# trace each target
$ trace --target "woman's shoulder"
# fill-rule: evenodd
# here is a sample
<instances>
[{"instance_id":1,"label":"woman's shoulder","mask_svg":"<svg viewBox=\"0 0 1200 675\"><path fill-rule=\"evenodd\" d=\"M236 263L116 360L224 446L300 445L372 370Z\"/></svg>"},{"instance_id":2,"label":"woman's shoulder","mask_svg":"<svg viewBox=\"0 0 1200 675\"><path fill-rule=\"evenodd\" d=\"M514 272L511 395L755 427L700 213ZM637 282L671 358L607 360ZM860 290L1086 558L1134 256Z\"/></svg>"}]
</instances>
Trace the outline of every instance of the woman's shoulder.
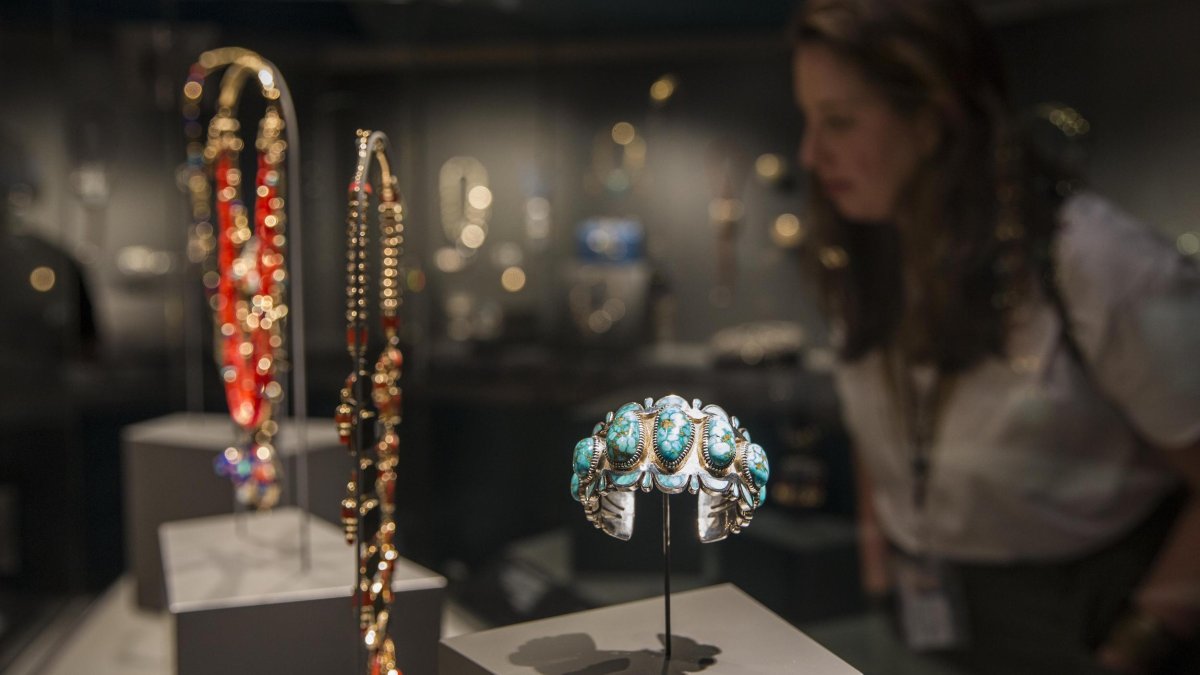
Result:
<instances>
[{"instance_id":1,"label":"woman's shoulder","mask_svg":"<svg viewBox=\"0 0 1200 675\"><path fill-rule=\"evenodd\" d=\"M1139 295L1167 290L1176 283L1178 275L1184 272L1185 262L1175 247L1143 221L1128 213L1106 198L1091 192L1081 192L1070 197L1063 205L1059 214L1059 228L1053 255L1060 289L1068 301L1087 304L1094 301L1110 306L1136 299Z\"/></svg>"},{"instance_id":2,"label":"woman's shoulder","mask_svg":"<svg viewBox=\"0 0 1200 675\"><path fill-rule=\"evenodd\" d=\"M1185 367L1194 357L1195 345L1200 343L1200 268L1151 228L1097 195L1085 193L1071 198L1063 207L1056 253L1057 283L1076 341L1098 386L1123 409L1142 436L1164 447L1183 447L1194 442L1200 433L1196 412L1200 407L1200 370Z\"/></svg>"}]
</instances>

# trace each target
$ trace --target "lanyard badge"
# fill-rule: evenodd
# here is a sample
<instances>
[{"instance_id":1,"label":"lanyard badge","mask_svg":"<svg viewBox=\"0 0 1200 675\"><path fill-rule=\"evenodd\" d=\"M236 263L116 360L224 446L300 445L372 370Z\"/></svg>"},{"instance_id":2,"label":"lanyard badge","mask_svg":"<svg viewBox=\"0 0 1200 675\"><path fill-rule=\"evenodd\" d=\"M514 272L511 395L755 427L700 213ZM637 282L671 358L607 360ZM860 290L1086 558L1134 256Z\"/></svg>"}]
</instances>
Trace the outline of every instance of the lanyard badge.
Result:
<instances>
[{"instance_id":1,"label":"lanyard badge","mask_svg":"<svg viewBox=\"0 0 1200 675\"><path fill-rule=\"evenodd\" d=\"M906 430L911 453L912 497L918 532L918 550L914 556L900 551L892 557L892 572L897 585L899 618L906 645L916 651L936 651L960 648L968 641L968 624L960 577L953 566L933 553L927 504L932 464L932 450L940 416L953 382L934 370L930 381L917 383L911 368L893 353L887 367L888 379L901 428Z\"/></svg>"}]
</instances>

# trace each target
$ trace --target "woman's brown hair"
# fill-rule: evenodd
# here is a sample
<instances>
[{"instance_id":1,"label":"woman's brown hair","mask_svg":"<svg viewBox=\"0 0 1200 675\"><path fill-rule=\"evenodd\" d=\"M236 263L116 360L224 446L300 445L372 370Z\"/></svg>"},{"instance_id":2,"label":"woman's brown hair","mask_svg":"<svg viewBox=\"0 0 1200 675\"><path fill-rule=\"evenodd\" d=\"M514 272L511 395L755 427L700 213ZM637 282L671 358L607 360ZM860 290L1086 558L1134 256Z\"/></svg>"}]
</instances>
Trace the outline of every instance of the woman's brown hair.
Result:
<instances>
[{"instance_id":1,"label":"woman's brown hair","mask_svg":"<svg viewBox=\"0 0 1200 675\"><path fill-rule=\"evenodd\" d=\"M879 347L896 347L911 360L935 364L946 373L962 370L990 354L1003 354L1010 309L1028 288L1054 229L1054 172L1019 140L1011 125L1001 59L992 36L966 0L808 0L791 27L796 48L820 44L851 65L882 92L901 116L931 110L941 122L941 142L933 156L920 167L903 193L896 226L856 223L840 217L813 179L809 184L810 251L824 308L834 321L842 357L852 361Z\"/></svg>"}]
</instances>

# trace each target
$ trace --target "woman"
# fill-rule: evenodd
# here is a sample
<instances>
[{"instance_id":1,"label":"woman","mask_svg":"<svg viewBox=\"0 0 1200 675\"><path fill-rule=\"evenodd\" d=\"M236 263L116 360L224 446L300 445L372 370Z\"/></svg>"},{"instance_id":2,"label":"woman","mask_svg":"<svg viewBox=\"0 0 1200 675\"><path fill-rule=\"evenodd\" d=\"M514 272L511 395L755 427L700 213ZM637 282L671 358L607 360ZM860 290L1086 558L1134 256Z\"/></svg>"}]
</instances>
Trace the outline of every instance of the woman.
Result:
<instances>
[{"instance_id":1,"label":"woman","mask_svg":"<svg viewBox=\"0 0 1200 675\"><path fill-rule=\"evenodd\" d=\"M795 23L795 90L806 123L800 159L810 173L815 270L840 351L836 380L859 466L864 581L870 593L896 592L901 627L908 642L980 673L1200 672L1194 646L1200 629L1200 446L1200 272L1133 219L1093 194L1079 193L1023 145L1009 124L1000 59L984 27L965 0L808 0Z\"/></svg>"}]
</instances>

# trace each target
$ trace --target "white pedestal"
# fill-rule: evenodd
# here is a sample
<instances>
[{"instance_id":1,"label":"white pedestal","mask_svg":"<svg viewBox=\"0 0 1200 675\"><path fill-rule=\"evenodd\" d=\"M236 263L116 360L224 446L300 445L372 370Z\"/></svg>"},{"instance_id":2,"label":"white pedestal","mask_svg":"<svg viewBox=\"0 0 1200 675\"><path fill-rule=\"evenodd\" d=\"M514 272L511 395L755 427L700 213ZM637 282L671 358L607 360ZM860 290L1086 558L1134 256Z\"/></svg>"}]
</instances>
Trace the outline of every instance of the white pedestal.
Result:
<instances>
[{"instance_id":1,"label":"white pedestal","mask_svg":"<svg viewBox=\"0 0 1200 675\"><path fill-rule=\"evenodd\" d=\"M236 437L228 415L178 413L127 426L122 433L122 444L126 549L128 565L136 580L138 605L147 609L166 609L158 531L161 523L205 516L231 513L234 507L232 482L215 474L212 462ZM314 513L332 523L337 524L345 477L351 472L352 460L338 441L332 419L314 418L307 422L310 503ZM275 442L284 463L285 504L295 504L297 438L293 423L284 421Z\"/></svg>"},{"instance_id":2,"label":"white pedestal","mask_svg":"<svg viewBox=\"0 0 1200 675\"><path fill-rule=\"evenodd\" d=\"M176 662L178 675L222 673L278 673L323 675L354 672L360 642L357 615L350 601L354 582L354 554L338 529L316 518L311 519L311 567L301 571L298 548L299 509L284 507L268 513L213 517L164 524L160 529L169 608L176 618ZM389 632L395 641L399 664L406 673L434 673L446 579L402 558L396 564L393 587L395 594Z\"/></svg>"},{"instance_id":3,"label":"white pedestal","mask_svg":"<svg viewBox=\"0 0 1200 675\"><path fill-rule=\"evenodd\" d=\"M443 675L567 675L573 673L707 673L711 675L801 673L808 675L862 675L856 670L732 585L724 584L672 595L673 656L669 667L663 668L663 602L661 597L525 623L441 641L438 674Z\"/></svg>"}]
</instances>

